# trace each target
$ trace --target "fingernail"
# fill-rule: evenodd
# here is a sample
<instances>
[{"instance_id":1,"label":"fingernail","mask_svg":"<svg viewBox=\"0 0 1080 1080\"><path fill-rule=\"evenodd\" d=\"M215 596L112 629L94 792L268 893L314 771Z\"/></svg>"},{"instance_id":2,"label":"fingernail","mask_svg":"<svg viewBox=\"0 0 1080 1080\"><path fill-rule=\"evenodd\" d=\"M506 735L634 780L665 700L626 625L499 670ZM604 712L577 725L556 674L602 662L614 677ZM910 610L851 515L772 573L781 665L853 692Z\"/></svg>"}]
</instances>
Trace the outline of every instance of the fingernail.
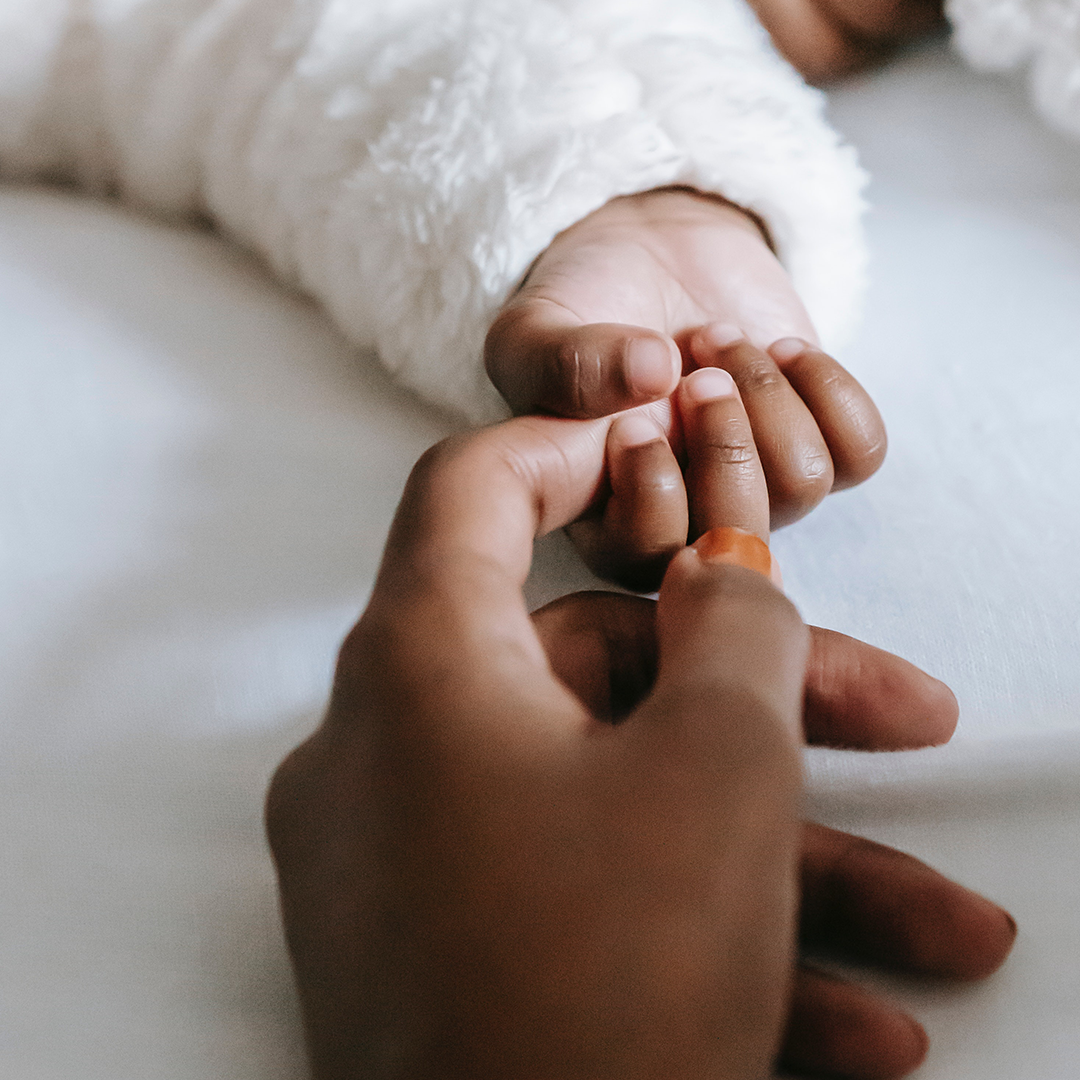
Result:
<instances>
[{"instance_id":1,"label":"fingernail","mask_svg":"<svg viewBox=\"0 0 1080 1080\"><path fill-rule=\"evenodd\" d=\"M666 393L672 385L674 370L673 353L665 341L654 338L633 338L626 344L624 352L624 373L629 389L637 395L654 397Z\"/></svg>"},{"instance_id":2,"label":"fingernail","mask_svg":"<svg viewBox=\"0 0 1080 1080\"><path fill-rule=\"evenodd\" d=\"M772 581L774 560L767 544L754 534L736 527L718 527L705 532L692 546L700 558L706 563L737 565L757 572Z\"/></svg>"},{"instance_id":3,"label":"fingernail","mask_svg":"<svg viewBox=\"0 0 1080 1080\"><path fill-rule=\"evenodd\" d=\"M723 349L745 338L744 332L734 324L717 322L709 324L703 328L702 334L707 343L718 349Z\"/></svg>"},{"instance_id":4,"label":"fingernail","mask_svg":"<svg viewBox=\"0 0 1080 1080\"><path fill-rule=\"evenodd\" d=\"M809 343L797 337L786 337L776 341L768 347L768 351L775 361L782 362L792 360L810 347Z\"/></svg>"},{"instance_id":5,"label":"fingernail","mask_svg":"<svg viewBox=\"0 0 1080 1080\"><path fill-rule=\"evenodd\" d=\"M612 426L611 435L612 439L625 449L648 444L662 438L663 434L657 425L649 418L638 412L630 412L617 418Z\"/></svg>"},{"instance_id":6,"label":"fingernail","mask_svg":"<svg viewBox=\"0 0 1080 1080\"><path fill-rule=\"evenodd\" d=\"M1018 925L1015 919L1008 911L1001 909L1009 927L1011 932L1011 940L1015 941L1018 931Z\"/></svg>"},{"instance_id":7,"label":"fingernail","mask_svg":"<svg viewBox=\"0 0 1080 1080\"><path fill-rule=\"evenodd\" d=\"M930 1039L924 1027L915 1019L903 1013L904 1019L909 1027L916 1047L916 1052L913 1056L916 1067L924 1060L930 1047Z\"/></svg>"},{"instance_id":8,"label":"fingernail","mask_svg":"<svg viewBox=\"0 0 1080 1080\"><path fill-rule=\"evenodd\" d=\"M728 372L720 368L705 367L696 370L686 377L683 384L683 392L691 402L702 403L736 395L736 386L734 380Z\"/></svg>"}]
</instances>

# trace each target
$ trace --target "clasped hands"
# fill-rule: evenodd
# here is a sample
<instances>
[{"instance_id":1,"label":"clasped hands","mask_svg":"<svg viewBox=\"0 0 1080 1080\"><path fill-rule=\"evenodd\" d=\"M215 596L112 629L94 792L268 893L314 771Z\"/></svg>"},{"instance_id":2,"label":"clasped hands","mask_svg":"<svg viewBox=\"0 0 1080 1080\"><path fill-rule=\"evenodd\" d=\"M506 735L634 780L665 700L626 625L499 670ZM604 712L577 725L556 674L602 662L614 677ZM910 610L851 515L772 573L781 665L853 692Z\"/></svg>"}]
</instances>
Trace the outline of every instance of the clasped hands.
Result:
<instances>
[{"instance_id":1,"label":"clasped hands","mask_svg":"<svg viewBox=\"0 0 1080 1080\"><path fill-rule=\"evenodd\" d=\"M994 971L1011 947L1015 926L1001 909L902 853L817 825L799 823L801 749L805 741L875 750L946 741L956 720L955 701L942 685L900 659L838 634L806 628L781 592L755 571L711 562L685 545L669 560L658 600L595 592L566 597L530 616L522 595L535 536L583 518L601 500L604 516L633 529L676 491L699 530L733 524L767 534L770 503L760 459L713 451L733 441L754 445L744 404L722 371L707 369L686 376L673 399L690 479L671 484L668 442L635 412L607 421L526 417L442 443L422 458L407 484L369 606L342 649L326 722L279 768L268 798L268 827L316 1077L502 1080L757 1080L775 1069L869 1079L901 1076L921 1061L927 1038L918 1024L878 995L798 962L801 946L927 976L972 980Z\"/></svg>"},{"instance_id":2,"label":"clasped hands","mask_svg":"<svg viewBox=\"0 0 1080 1080\"><path fill-rule=\"evenodd\" d=\"M853 378L817 348L808 318L756 221L720 200L680 190L616 200L556 239L490 329L488 371L514 409L576 418L525 417L438 445L416 465L399 509L370 605L341 651L330 708L322 727L281 765L268 796L268 826L316 1078L591 1080L759 1078L778 1068L809 1074L882 1080L914 1069L927 1049L923 1029L880 996L798 961L803 948L942 979L979 979L1002 963L1016 931L1007 913L911 858L857 837L798 821L803 742L877 750L933 745L951 736L957 707L947 688L900 659L838 634L805 627L779 591L753 570L711 563L685 542L718 526L736 526L767 540L770 528L798 518L832 489L861 481L881 463L886 437L875 407ZM530 616L522 597L534 536L565 525L598 572L645 589L661 584L659 601L595 592L566 597Z\"/></svg>"}]
</instances>

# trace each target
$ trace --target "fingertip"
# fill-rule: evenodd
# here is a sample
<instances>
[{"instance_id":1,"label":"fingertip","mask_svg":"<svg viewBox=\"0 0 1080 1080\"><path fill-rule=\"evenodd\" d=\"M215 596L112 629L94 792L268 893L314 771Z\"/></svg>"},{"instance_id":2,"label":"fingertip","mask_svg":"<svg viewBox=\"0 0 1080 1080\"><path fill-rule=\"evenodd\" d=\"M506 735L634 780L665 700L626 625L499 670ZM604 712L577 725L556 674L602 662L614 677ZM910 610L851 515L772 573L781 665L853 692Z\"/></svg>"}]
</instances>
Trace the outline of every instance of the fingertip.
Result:
<instances>
[{"instance_id":1,"label":"fingertip","mask_svg":"<svg viewBox=\"0 0 1080 1080\"><path fill-rule=\"evenodd\" d=\"M934 740L930 745L941 745L948 742L955 732L959 720L960 710L959 701L952 689L944 682L926 674L923 690L925 704L924 709L929 724L936 732Z\"/></svg>"},{"instance_id":2,"label":"fingertip","mask_svg":"<svg viewBox=\"0 0 1080 1080\"><path fill-rule=\"evenodd\" d=\"M791 361L811 347L810 343L801 338L790 336L778 340L769 345L767 351L778 364L782 364Z\"/></svg>"},{"instance_id":3,"label":"fingertip","mask_svg":"<svg viewBox=\"0 0 1080 1080\"><path fill-rule=\"evenodd\" d=\"M999 904L953 881L915 857L864 838L813 825L804 833L802 940L805 947L829 951L912 975L966 982L982 980L1001 968L1017 937L1016 920Z\"/></svg>"},{"instance_id":4,"label":"fingertip","mask_svg":"<svg viewBox=\"0 0 1080 1080\"><path fill-rule=\"evenodd\" d=\"M803 1072L847 1077L851 1080L898 1080L923 1064L929 1047L929 1037L921 1024L908 1014L885 1000L848 981L816 970L804 968L797 975L783 1053L784 1064Z\"/></svg>"},{"instance_id":5,"label":"fingertip","mask_svg":"<svg viewBox=\"0 0 1080 1080\"><path fill-rule=\"evenodd\" d=\"M608 432L606 448L609 491L602 515L577 522L571 533L594 572L641 592L655 590L672 555L685 545L688 526L688 511L681 471L663 429L646 409L639 408L616 417Z\"/></svg>"},{"instance_id":6,"label":"fingertip","mask_svg":"<svg viewBox=\"0 0 1080 1080\"><path fill-rule=\"evenodd\" d=\"M491 325L484 346L485 367L493 382L516 413L543 412L577 419L602 417L662 398L674 391L681 373L681 357L674 341L651 329L618 323L583 323L572 311L554 303L532 299L510 304Z\"/></svg>"},{"instance_id":7,"label":"fingertip","mask_svg":"<svg viewBox=\"0 0 1080 1080\"><path fill-rule=\"evenodd\" d=\"M805 720L807 735L812 742L838 747L889 750L920 748L948 743L957 725L960 707L950 687L904 659L836 631L814 628L812 653L806 681Z\"/></svg>"},{"instance_id":8,"label":"fingertip","mask_svg":"<svg viewBox=\"0 0 1080 1080\"><path fill-rule=\"evenodd\" d=\"M713 401L737 396L737 388L733 377L724 369L716 367L702 367L689 374L683 381L680 388L680 395L682 400L692 405L700 405Z\"/></svg>"},{"instance_id":9,"label":"fingertip","mask_svg":"<svg viewBox=\"0 0 1080 1080\"><path fill-rule=\"evenodd\" d=\"M746 336L743 330L735 324L726 322L711 322L702 327L699 333L699 339L702 344L717 350L723 350L738 342L745 340Z\"/></svg>"},{"instance_id":10,"label":"fingertip","mask_svg":"<svg viewBox=\"0 0 1080 1080\"><path fill-rule=\"evenodd\" d=\"M753 533L765 541L769 534L769 494L750 421L742 402L737 380L724 367L706 366L691 372L681 383L677 399L686 456L687 487L693 512L692 521L695 536L717 527L733 526Z\"/></svg>"},{"instance_id":11,"label":"fingertip","mask_svg":"<svg viewBox=\"0 0 1080 1080\"><path fill-rule=\"evenodd\" d=\"M664 438L664 434L656 423L646 415L636 411L627 413L616 418L609 432L609 446L617 450L629 450Z\"/></svg>"},{"instance_id":12,"label":"fingertip","mask_svg":"<svg viewBox=\"0 0 1080 1080\"><path fill-rule=\"evenodd\" d=\"M777 340L768 349L769 354L814 416L831 457L833 468L831 490L838 491L861 484L880 468L886 456L888 439L882 418L869 394L845 368L818 346L803 339L791 336Z\"/></svg>"},{"instance_id":13,"label":"fingertip","mask_svg":"<svg viewBox=\"0 0 1080 1080\"><path fill-rule=\"evenodd\" d=\"M943 962L944 973L963 982L976 982L989 977L999 970L1011 953L1018 935L1018 923L1009 911L973 890L961 889L967 904L957 903L954 931L954 942L947 956L948 966Z\"/></svg>"}]
</instances>

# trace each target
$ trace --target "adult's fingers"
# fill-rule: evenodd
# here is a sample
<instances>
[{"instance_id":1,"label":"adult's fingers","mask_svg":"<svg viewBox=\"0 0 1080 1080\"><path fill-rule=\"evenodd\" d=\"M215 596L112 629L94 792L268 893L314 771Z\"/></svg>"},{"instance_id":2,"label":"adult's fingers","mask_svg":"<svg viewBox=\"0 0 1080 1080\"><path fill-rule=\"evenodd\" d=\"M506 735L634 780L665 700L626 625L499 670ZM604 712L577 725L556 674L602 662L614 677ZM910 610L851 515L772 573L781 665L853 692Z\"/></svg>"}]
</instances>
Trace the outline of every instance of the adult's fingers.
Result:
<instances>
[{"instance_id":1,"label":"adult's fingers","mask_svg":"<svg viewBox=\"0 0 1080 1080\"><path fill-rule=\"evenodd\" d=\"M673 722L723 733L727 742L768 745L770 735L780 735L793 746L801 742L801 702L809 636L793 605L757 571L709 561L694 548L687 548L672 560L661 587L657 612L658 672L655 688L644 708L656 707Z\"/></svg>"},{"instance_id":2,"label":"adult's fingers","mask_svg":"<svg viewBox=\"0 0 1080 1080\"><path fill-rule=\"evenodd\" d=\"M545 649L553 672L582 702L596 719L615 723L626 717L652 689L656 673L655 601L641 597L598 591L573 594L554 601L533 613L532 618L537 634Z\"/></svg>"},{"instance_id":3,"label":"adult's fingers","mask_svg":"<svg viewBox=\"0 0 1080 1080\"><path fill-rule=\"evenodd\" d=\"M805 826L802 869L803 891L801 934L804 945L815 950L830 950L901 972L963 980L978 980L994 972L1008 955L1016 936L1016 924L1008 913L991 901L953 882L915 858L866 839L812 824Z\"/></svg>"},{"instance_id":4,"label":"adult's fingers","mask_svg":"<svg viewBox=\"0 0 1080 1080\"><path fill-rule=\"evenodd\" d=\"M597 511L568 526L568 531L588 564L597 574L643 592L657 589L670 558L686 544L688 524L687 498L681 471L664 433L655 421L640 410L617 417L610 429L607 442L608 496Z\"/></svg>"},{"instance_id":5,"label":"adult's fingers","mask_svg":"<svg viewBox=\"0 0 1080 1080\"><path fill-rule=\"evenodd\" d=\"M799 967L792 989L789 1017L783 1040L780 1061L782 1067L798 1075L841 1077L851 1080L896 1080L915 1069L925 1057L929 1041L923 1028L911 1017L882 998L852 983L809 967Z\"/></svg>"},{"instance_id":6,"label":"adult's fingers","mask_svg":"<svg viewBox=\"0 0 1080 1080\"><path fill-rule=\"evenodd\" d=\"M526 416L489 429L447 439L423 455L411 474L396 515L369 607L343 648L338 670L338 690L344 693L352 683L349 675L379 664L391 666L403 686L416 671L416 692L435 686L447 696L457 688L470 699L507 691L512 685L535 686L540 693L554 684L542 678L549 668L533 630L521 591L531 563L533 538L578 517L595 495L603 476L607 421L579 422Z\"/></svg>"},{"instance_id":7,"label":"adult's fingers","mask_svg":"<svg viewBox=\"0 0 1080 1080\"><path fill-rule=\"evenodd\" d=\"M676 344L667 336L646 328L613 323L585 324L564 306L545 298L527 297L510 304L494 322L485 342L485 363L490 378L516 413L545 412L564 417L581 418L601 417L664 397L674 390L681 372L681 359Z\"/></svg>"},{"instance_id":8,"label":"adult's fingers","mask_svg":"<svg viewBox=\"0 0 1080 1080\"><path fill-rule=\"evenodd\" d=\"M693 537L718 526L733 526L755 534L768 543L770 512L768 491L751 424L731 374L719 368L707 367L693 372L683 380L677 395L686 459L686 484L691 510L691 528Z\"/></svg>"},{"instance_id":9,"label":"adult's fingers","mask_svg":"<svg viewBox=\"0 0 1080 1080\"><path fill-rule=\"evenodd\" d=\"M803 708L806 741L812 744L875 751L887 751L936 745L947 741L956 723L956 700L945 685L901 658L834 631L811 627ZM554 672L599 719L616 720L623 718L651 691L657 670L656 603L650 600L611 593L593 592L564 597L533 613L533 620Z\"/></svg>"},{"instance_id":10,"label":"adult's fingers","mask_svg":"<svg viewBox=\"0 0 1080 1080\"><path fill-rule=\"evenodd\" d=\"M873 750L898 750L942 744L952 736L958 717L958 704L949 687L902 658L835 631L811 627L811 647L805 689L804 720L808 743Z\"/></svg>"},{"instance_id":11,"label":"adult's fingers","mask_svg":"<svg viewBox=\"0 0 1080 1080\"><path fill-rule=\"evenodd\" d=\"M887 444L885 427L875 404L859 382L831 357L818 348L798 338L785 338L773 343L768 351L792 387L812 413L830 454L834 470L833 491L860 484L876 471L884 460Z\"/></svg>"},{"instance_id":12,"label":"adult's fingers","mask_svg":"<svg viewBox=\"0 0 1080 1080\"><path fill-rule=\"evenodd\" d=\"M753 345L737 328L712 323L698 331L690 341L693 360L699 365L722 368L730 373L738 388L753 431L754 439L768 485L772 529L802 518L828 494L833 484L833 466L828 447L813 414L791 385L769 353Z\"/></svg>"}]
</instances>

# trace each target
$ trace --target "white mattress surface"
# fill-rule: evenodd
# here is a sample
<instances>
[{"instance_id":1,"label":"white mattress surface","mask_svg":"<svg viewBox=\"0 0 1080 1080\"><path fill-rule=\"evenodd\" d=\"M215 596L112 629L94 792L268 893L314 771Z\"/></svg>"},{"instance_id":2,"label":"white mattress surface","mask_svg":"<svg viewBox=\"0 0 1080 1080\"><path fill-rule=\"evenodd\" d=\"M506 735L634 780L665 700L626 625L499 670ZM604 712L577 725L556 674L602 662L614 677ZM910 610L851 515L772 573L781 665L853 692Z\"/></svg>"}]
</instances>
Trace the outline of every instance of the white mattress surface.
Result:
<instances>
[{"instance_id":1,"label":"white mattress surface","mask_svg":"<svg viewBox=\"0 0 1080 1080\"><path fill-rule=\"evenodd\" d=\"M351 354L312 306L280 290L258 266L210 235L146 221L115 207L45 190L0 189L0 870L0 1077L36 1080L301 1080L306 1073L260 819L262 791L275 762L319 719L337 643L362 607L397 497L413 459L450 426L391 385L369 360ZM1013 958L999 976L974 989L892 983L928 1026L934 1043L924 1080L1073 1080L1080 1075L1080 173L1080 147L1043 128L1013 83L970 73L935 46L834 94L833 114L872 170L874 281L865 328L842 357L875 395L891 431L890 458L872 482L835 498L774 540L790 592L807 618L899 652L950 682L962 702L962 726L950 748L903 755L812 754L810 810L820 818L900 845L1011 907L1022 927ZM559 536L541 543L530 591L536 603L589 580Z\"/></svg>"}]
</instances>

